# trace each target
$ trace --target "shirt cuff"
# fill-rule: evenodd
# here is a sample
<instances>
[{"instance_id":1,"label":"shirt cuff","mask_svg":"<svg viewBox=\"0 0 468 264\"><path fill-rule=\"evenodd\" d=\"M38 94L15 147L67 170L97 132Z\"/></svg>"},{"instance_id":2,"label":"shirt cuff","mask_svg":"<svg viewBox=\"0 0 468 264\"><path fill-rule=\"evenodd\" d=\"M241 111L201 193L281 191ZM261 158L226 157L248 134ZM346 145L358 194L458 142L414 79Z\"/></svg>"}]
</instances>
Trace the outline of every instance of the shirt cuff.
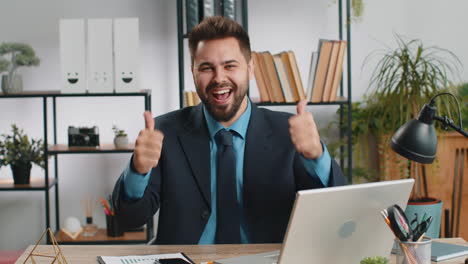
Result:
<instances>
[{"instance_id":1,"label":"shirt cuff","mask_svg":"<svg viewBox=\"0 0 468 264\"><path fill-rule=\"evenodd\" d=\"M145 175L138 173L132 169L131 164L132 160L131 158L129 163L125 169L122 174L124 186L124 193L127 200L135 199L139 199L143 197L146 188L148 184L151 173L151 170Z\"/></svg>"},{"instance_id":2,"label":"shirt cuff","mask_svg":"<svg viewBox=\"0 0 468 264\"><path fill-rule=\"evenodd\" d=\"M328 187L331 169L331 157L326 146L322 141L321 143L323 148L323 152L321 156L316 159L307 159L302 155L300 155L306 170L311 176L316 175L319 177L322 183L325 187Z\"/></svg>"}]
</instances>

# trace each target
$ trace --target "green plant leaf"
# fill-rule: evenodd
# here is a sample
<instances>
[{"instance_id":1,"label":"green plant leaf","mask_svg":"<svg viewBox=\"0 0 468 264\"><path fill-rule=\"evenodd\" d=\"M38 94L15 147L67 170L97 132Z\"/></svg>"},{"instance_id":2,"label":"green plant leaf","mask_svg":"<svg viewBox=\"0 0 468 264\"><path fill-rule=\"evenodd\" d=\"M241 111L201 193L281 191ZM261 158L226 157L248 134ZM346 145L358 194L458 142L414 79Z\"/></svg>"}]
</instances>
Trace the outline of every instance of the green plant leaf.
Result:
<instances>
[{"instance_id":1,"label":"green plant leaf","mask_svg":"<svg viewBox=\"0 0 468 264\"><path fill-rule=\"evenodd\" d=\"M12 127L12 135L6 135L4 134L0 136L0 167L9 165L34 163L39 166L44 168L45 164L44 159L44 145L41 139L37 140L33 139L30 141L28 136L24 132L23 130L18 128L14 123L11 127Z\"/></svg>"}]
</instances>

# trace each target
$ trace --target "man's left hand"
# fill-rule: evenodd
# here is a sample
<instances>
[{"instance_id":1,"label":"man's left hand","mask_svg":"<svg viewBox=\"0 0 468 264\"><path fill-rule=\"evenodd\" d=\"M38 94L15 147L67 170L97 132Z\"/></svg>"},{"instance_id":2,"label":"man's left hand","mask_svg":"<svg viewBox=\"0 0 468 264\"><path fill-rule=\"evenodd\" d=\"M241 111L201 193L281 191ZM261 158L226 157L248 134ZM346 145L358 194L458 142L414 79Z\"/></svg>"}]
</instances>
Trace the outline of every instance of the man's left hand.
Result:
<instances>
[{"instance_id":1,"label":"man's left hand","mask_svg":"<svg viewBox=\"0 0 468 264\"><path fill-rule=\"evenodd\" d=\"M301 100L297 105L297 114L289 118L289 130L292 142L295 146L296 150L300 153L307 159L315 159L319 158L323 154L323 150L316 124L315 124L313 116L311 113L306 111L307 100Z\"/></svg>"}]
</instances>

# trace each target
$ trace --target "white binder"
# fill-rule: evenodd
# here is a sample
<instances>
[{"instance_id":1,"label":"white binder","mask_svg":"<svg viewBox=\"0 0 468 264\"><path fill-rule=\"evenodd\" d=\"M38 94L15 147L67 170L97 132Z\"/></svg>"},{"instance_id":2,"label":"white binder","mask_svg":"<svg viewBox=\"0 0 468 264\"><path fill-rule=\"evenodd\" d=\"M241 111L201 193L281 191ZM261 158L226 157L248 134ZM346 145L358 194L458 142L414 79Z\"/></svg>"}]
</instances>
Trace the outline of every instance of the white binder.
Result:
<instances>
[{"instance_id":1,"label":"white binder","mask_svg":"<svg viewBox=\"0 0 468 264\"><path fill-rule=\"evenodd\" d=\"M114 51L115 73L115 91L120 93L129 92L135 92L139 90L139 69L138 71L139 63L139 22L138 18L119 18L114 20Z\"/></svg>"},{"instance_id":2,"label":"white binder","mask_svg":"<svg viewBox=\"0 0 468 264\"><path fill-rule=\"evenodd\" d=\"M61 66L61 89L62 93L85 93L87 88L86 81L86 66L85 57L86 59L85 25L83 19L62 19L59 23L60 56Z\"/></svg>"},{"instance_id":3,"label":"white binder","mask_svg":"<svg viewBox=\"0 0 468 264\"><path fill-rule=\"evenodd\" d=\"M88 91L91 93L110 93L114 92L113 63L113 48L112 41L113 43L112 30L112 19L88 19L87 24L87 44Z\"/></svg>"}]
</instances>

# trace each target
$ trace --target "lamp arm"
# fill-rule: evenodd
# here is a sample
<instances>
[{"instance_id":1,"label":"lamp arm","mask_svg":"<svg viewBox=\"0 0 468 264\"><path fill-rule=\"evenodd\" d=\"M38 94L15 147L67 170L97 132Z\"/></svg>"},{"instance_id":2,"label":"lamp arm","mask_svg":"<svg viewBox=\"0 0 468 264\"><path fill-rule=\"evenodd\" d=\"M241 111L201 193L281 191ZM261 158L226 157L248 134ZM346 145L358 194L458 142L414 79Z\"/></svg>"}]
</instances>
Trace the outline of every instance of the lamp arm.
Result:
<instances>
[{"instance_id":1,"label":"lamp arm","mask_svg":"<svg viewBox=\"0 0 468 264\"><path fill-rule=\"evenodd\" d=\"M443 123L445 129L448 126L452 128L458 132L466 137L468 137L468 133L466 132L460 127L454 124L453 120L452 120L446 116L442 117L436 115L432 118L439 121Z\"/></svg>"},{"instance_id":2,"label":"lamp arm","mask_svg":"<svg viewBox=\"0 0 468 264\"><path fill-rule=\"evenodd\" d=\"M442 95L448 95L452 97L455 101L458 109L458 114L460 125L459 130L455 129L462 134L466 132L460 132L460 129L461 131L463 127L462 122L460 105L456 97L456 96L449 92L444 92L436 95L432 98L431 99L429 105L434 106L435 106L435 98ZM448 120L452 121L449 123L452 123L454 125L452 120L448 119ZM438 120L444 122L444 121L437 119ZM445 118L447 118L446 116Z\"/></svg>"}]
</instances>

